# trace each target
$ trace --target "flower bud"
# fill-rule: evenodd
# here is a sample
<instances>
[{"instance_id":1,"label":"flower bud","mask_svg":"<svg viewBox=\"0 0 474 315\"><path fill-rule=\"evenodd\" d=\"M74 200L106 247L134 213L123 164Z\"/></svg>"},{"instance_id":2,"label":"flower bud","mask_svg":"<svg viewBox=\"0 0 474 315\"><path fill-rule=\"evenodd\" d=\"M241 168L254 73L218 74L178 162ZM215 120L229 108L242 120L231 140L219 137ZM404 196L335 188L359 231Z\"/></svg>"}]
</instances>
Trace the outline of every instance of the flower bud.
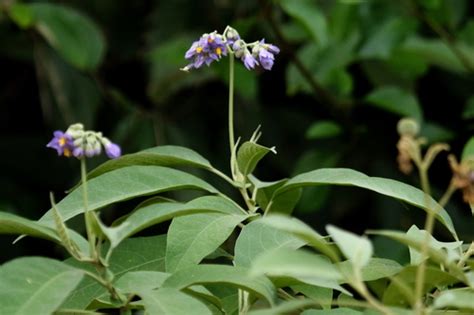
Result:
<instances>
[{"instance_id":1,"label":"flower bud","mask_svg":"<svg viewBox=\"0 0 474 315\"><path fill-rule=\"evenodd\" d=\"M401 137L402 136L407 136L416 137L420 131L420 127L418 123L415 119L411 118L403 118L398 122L397 126L397 130Z\"/></svg>"}]
</instances>

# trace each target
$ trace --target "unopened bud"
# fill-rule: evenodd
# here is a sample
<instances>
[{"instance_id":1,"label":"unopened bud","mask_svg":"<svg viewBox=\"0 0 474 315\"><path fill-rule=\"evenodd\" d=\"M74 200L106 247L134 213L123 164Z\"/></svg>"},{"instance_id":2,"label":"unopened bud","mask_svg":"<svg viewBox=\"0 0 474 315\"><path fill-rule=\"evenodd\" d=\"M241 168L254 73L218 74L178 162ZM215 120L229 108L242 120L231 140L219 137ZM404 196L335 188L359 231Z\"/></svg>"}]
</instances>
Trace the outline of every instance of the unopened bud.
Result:
<instances>
[{"instance_id":1,"label":"unopened bud","mask_svg":"<svg viewBox=\"0 0 474 315\"><path fill-rule=\"evenodd\" d=\"M397 126L397 130L400 136L409 136L413 137L417 136L420 130L420 127L418 123L415 119L411 118L403 118L398 122Z\"/></svg>"}]
</instances>

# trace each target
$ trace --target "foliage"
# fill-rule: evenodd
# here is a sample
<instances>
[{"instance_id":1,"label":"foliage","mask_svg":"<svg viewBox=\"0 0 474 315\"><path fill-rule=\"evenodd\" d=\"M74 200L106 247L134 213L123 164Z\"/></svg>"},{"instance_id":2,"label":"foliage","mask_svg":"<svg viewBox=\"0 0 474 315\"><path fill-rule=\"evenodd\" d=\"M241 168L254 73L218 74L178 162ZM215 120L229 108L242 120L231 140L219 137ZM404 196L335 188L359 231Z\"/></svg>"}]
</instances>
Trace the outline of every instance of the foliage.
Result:
<instances>
[{"instance_id":1,"label":"foliage","mask_svg":"<svg viewBox=\"0 0 474 315\"><path fill-rule=\"evenodd\" d=\"M56 134L48 146L70 159L71 170L80 163L80 179L57 204L51 194L50 208L37 221L9 211L0 212L0 233L18 236L16 247L34 237L53 242L62 251L54 258L31 256L12 259L0 266L0 313L13 314L442 314L468 314L474 312L474 248L471 219L461 201L448 203L457 189L461 191L464 202L474 207L473 139L463 134L473 131L471 125L459 133L436 122L417 87L430 75L455 78L465 85L473 81L468 75L474 71L474 33L469 1L404 0L399 2L278 0L227 5L234 11L261 11L238 19L223 31L203 34L196 42L186 31L193 21L186 16L202 15L204 4L191 4L186 8L175 2L156 4L153 21L147 34L145 61L148 67L145 104L140 104L123 88L102 77L108 66L107 55L118 49L122 58L133 58L133 40L120 32L123 21L104 32L106 21L98 19L101 13L119 14L124 7L108 0L94 6L72 1L63 6L52 2L0 1L0 35L13 39L9 48L0 48L0 54L31 64L37 72L43 116L51 127L82 121L87 124L113 124L113 138L132 153L120 156L120 148L98 132L70 129ZM393 220L384 224L385 229L366 231L363 236L341 228L316 211L324 206L337 211L344 202L357 204L357 216L370 217L369 202L359 201L355 191L378 195L377 213L385 212L393 198L425 221L423 229ZM225 100L217 83L229 88L228 117L229 161L215 159L209 146L205 155L185 146L152 144L180 139L187 145L198 139L200 132L177 130L178 122L211 126L201 136L222 144L223 109L212 106ZM318 104L315 111L325 117L316 120L302 112L262 107L262 117L243 105L265 103L264 83L271 68L276 79L268 85L270 101L284 99ZM396 138L378 131L377 126L393 135L398 118L407 116L398 123L397 163L402 173L420 175L409 179L414 185L390 178L395 169L385 165L384 147L367 150L367 143L380 141L395 148ZM449 149L448 139L458 154L449 156L449 185L442 198L430 176L442 169L438 163ZM316 149L308 148L296 163L292 143L304 133ZM458 116L468 122L472 117L472 95L461 87L459 92L465 101ZM245 41L256 33L272 31L278 46L261 41ZM277 136L285 132L279 122L290 120L289 128L300 133L285 144ZM312 226L293 216L312 210L319 223ZM189 120L178 106L180 102L201 113ZM260 118L265 122L249 136L234 136L234 119L240 134L247 134ZM371 163L378 166L363 172L342 166L346 160L349 167ZM409 253L409 262L393 254L398 247ZM101 146L112 160L89 159L102 151ZM284 165L264 173L266 162ZM393 240L383 255L379 243ZM263 144L274 138L279 151ZM102 98L113 106L102 113ZM357 116L380 117L381 124ZM198 84L201 88L194 97L187 94ZM287 79L283 90L277 87L283 76ZM218 145L216 155L223 156L224 146ZM223 170L222 164L230 162L230 173ZM264 138L260 130L269 130L270 137ZM96 167L87 173L87 163ZM294 175L282 179L279 173Z\"/></svg>"}]
</instances>

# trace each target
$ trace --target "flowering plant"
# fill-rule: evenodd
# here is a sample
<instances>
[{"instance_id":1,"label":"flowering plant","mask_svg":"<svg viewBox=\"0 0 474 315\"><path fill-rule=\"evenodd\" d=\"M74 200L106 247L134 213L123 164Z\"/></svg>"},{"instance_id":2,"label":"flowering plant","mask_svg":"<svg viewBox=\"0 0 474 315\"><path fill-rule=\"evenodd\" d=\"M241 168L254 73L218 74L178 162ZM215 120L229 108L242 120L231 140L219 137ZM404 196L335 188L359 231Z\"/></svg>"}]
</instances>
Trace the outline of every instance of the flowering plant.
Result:
<instances>
[{"instance_id":1,"label":"flowering plant","mask_svg":"<svg viewBox=\"0 0 474 315\"><path fill-rule=\"evenodd\" d=\"M2 314L246 314L437 314L446 310L460 314L465 310L472 311L474 276L472 259L474 244L464 244L459 240L450 215L444 208L455 190L462 189L466 201L472 202L473 169L469 153L459 164L452 156L453 179L444 196L438 202L431 197L428 170L439 153L449 147L445 144L432 144L424 154L424 140L418 136L418 121L403 119L398 126L400 137L398 162L403 173L419 170L421 189L390 179L369 176L349 168L327 168L310 171L291 178L268 182L259 179L254 174L259 162L269 153L277 154L275 148L259 144L261 133L258 127L248 141L234 138L234 57L239 58L249 71L260 65L265 70L272 70L279 48L262 40L248 44L234 28L227 27L222 34L215 32L202 35L184 55L190 63L182 69L189 72L229 56L229 95L228 104L230 160L229 175L213 166L205 157L185 147L161 146L122 156L120 147L98 132L85 130L82 124L71 125L65 132L57 131L47 146L57 151L58 155L79 158L81 167L81 183L56 204L51 193L51 208L37 222L6 213L0 213L2 233L25 235L47 239L60 245L69 257L64 261L40 257L24 257L5 263L0 270L0 309ZM410 204L427 212L424 230L413 226L407 231L372 231L367 234L387 237L408 246L411 263L403 266L395 260L375 256L371 240L328 224L326 228L327 236L321 235L303 221L290 216L301 195L302 187L321 185L343 185L363 188ZM209 171L241 194L237 201L190 172L189 167ZM101 214L102 209L133 199L135 204L127 202L128 212L108 225ZM161 194L184 189L201 191L200 196L190 200L173 200ZM149 228L170 220L171 224L164 235L131 237ZM87 173L86 160L101 153L102 147L111 159ZM432 235L436 221L443 226L452 239L448 242L439 242ZM84 214L85 235L68 227L68 220Z\"/></svg>"}]
</instances>

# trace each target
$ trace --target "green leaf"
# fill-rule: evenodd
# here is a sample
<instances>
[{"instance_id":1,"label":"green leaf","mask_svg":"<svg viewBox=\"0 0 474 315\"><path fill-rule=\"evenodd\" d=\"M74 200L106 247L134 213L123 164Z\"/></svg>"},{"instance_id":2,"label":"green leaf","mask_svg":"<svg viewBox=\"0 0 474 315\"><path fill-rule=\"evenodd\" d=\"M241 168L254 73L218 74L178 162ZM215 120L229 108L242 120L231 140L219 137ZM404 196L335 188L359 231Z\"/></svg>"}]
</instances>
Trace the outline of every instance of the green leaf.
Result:
<instances>
[{"instance_id":1,"label":"green leaf","mask_svg":"<svg viewBox=\"0 0 474 315\"><path fill-rule=\"evenodd\" d=\"M27 28L31 26L34 20L33 13L29 5L27 5L19 3L14 3L10 6L9 10L9 14L11 18L19 27L23 29Z\"/></svg>"},{"instance_id":2,"label":"green leaf","mask_svg":"<svg viewBox=\"0 0 474 315\"><path fill-rule=\"evenodd\" d=\"M366 101L370 104L383 110L397 114L403 117L411 117L421 123L423 117L421 106L414 95L397 87L390 86L386 86L376 89L366 96Z\"/></svg>"},{"instance_id":3,"label":"green leaf","mask_svg":"<svg viewBox=\"0 0 474 315\"><path fill-rule=\"evenodd\" d=\"M348 308L342 307L338 308L329 310L307 310L301 313L301 315L326 315L324 314L333 315L361 315L365 313Z\"/></svg>"},{"instance_id":4,"label":"green leaf","mask_svg":"<svg viewBox=\"0 0 474 315\"><path fill-rule=\"evenodd\" d=\"M53 241L61 245L61 241L57 233L53 228L45 226L39 223L10 213L0 212L0 234L26 235L40 238ZM69 230L70 236L75 243L84 253L88 253L88 242L79 234L73 230Z\"/></svg>"},{"instance_id":5,"label":"green leaf","mask_svg":"<svg viewBox=\"0 0 474 315\"><path fill-rule=\"evenodd\" d=\"M326 255L334 261L339 261L339 255L337 251L326 242L322 236L305 223L296 218L282 215L269 215L257 221L260 223L268 226L279 231L288 233L301 240L306 244Z\"/></svg>"},{"instance_id":6,"label":"green leaf","mask_svg":"<svg viewBox=\"0 0 474 315\"><path fill-rule=\"evenodd\" d=\"M338 124L333 121L327 120L321 120L323 121L318 121L314 123L307 129L306 134L306 139L323 139L335 137L342 133L342 129Z\"/></svg>"},{"instance_id":7,"label":"green leaf","mask_svg":"<svg viewBox=\"0 0 474 315\"><path fill-rule=\"evenodd\" d=\"M408 288L414 288L416 279L417 266L407 266L396 276L393 279L385 291L382 300L384 304L391 305L407 306L413 304L414 292ZM457 278L435 267L427 266L425 274L425 279L423 289L423 293L430 292L433 288L451 285L460 281Z\"/></svg>"},{"instance_id":8,"label":"green leaf","mask_svg":"<svg viewBox=\"0 0 474 315\"><path fill-rule=\"evenodd\" d=\"M232 285L253 293L264 298L272 305L273 305L275 298L275 288L270 280L264 276L250 276L247 268L224 265L205 265L201 264L178 270L165 281L162 287L179 289L183 289L192 285L199 284L219 283Z\"/></svg>"},{"instance_id":9,"label":"green leaf","mask_svg":"<svg viewBox=\"0 0 474 315\"><path fill-rule=\"evenodd\" d=\"M338 290L346 292L343 288L338 285L338 281L342 279L342 276L334 265L324 256L318 255L302 250L295 250L288 248L276 248L260 255L255 258L251 265L251 273L255 275L266 275L271 278L282 279L292 279L287 281L283 280L283 286L294 284L295 281L314 285Z\"/></svg>"},{"instance_id":10,"label":"green leaf","mask_svg":"<svg viewBox=\"0 0 474 315\"><path fill-rule=\"evenodd\" d=\"M145 307L145 314L154 315L184 314L208 315L212 315L211 311L202 302L178 290L170 288L163 288L155 291L141 291L139 294Z\"/></svg>"},{"instance_id":11,"label":"green leaf","mask_svg":"<svg viewBox=\"0 0 474 315\"><path fill-rule=\"evenodd\" d=\"M425 194L420 190L414 187L394 180L375 177L370 177L362 173L350 169L336 168L324 168L298 175L288 181L274 193L273 198L289 190L306 186L312 186L325 184L354 186L371 190L406 202L428 211L431 208L435 210L437 218L451 233L456 239L457 237L452 221L448 213L434 200L430 197L426 198ZM429 203L430 207L425 206L427 200Z\"/></svg>"},{"instance_id":12,"label":"green leaf","mask_svg":"<svg viewBox=\"0 0 474 315\"><path fill-rule=\"evenodd\" d=\"M427 139L428 143L443 142L447 142L451 140L453 140L456 135L454 132L443 126L442 125L431 122L424 122L422 126L421 133L422 136Z\"/></svg>"},{"instance_id":13,"label":"green leaf","mask_svg":"<svg viewBox=\"0 0 474 315\"><path fill-rule=\"evenodd\" d=\"M114 203L131 199L135 197L154 194L166 191L182 189L201 189L213 193L217 192L213 187L200 179L194 176L184 172L159 166L130 166L114 170L88 181L88 189L89 211L97 210ZM83 200L82 189L76 189L57 204L58 209L65 221L74 217L79 214L83 213ZM38 221L45 225L53 225L53 221L51 209Z\"/></svg>"},{"instance_id":14,"label":"green leaf","mask_svg":"<svg viewBox=\"0 0 474 315\"><path fill-rule=\"evenodd\" d=\"M215 251L230 235L238 224L247 218L247 215L232 215L217 213L203 213L174 218L168 230L166 256L166 271L171 272L197 264L208 255Z\"/></svg>"},{"instance_id":15,"label":"green leaf","mask_svg":"<svg viewBox=\"0 0 474 315\"><path fill-rule=\"evenodd\" d=\"M88 179L91 179L105 173L116 169L134 165L154 165L171 167L178 166L188 166L207 169L211 169L212 167L208 160L207 160L199 154L192 150L187 148L178 146L167 145L165 146L160 146L144 150L136 153L124 155L117 159L109 160L93 170L88 175Z\"/></svg>"},{"instance_id":16,"label":"green leaf","mask_svg":"<svg viewBox=\"0 0 474 315\"><path fill-rule=\"evenodd\" d=\"M302 309L313 306L317 306L316 302L306 299L292 299L294 300L285 301L279 304L278 306L266 309L260 309L254 310L248 313L250 315L278 315L297 314Z\"/></svg>"},{"instance_id":17,"label":"green leaf","mask_svg":"<svg viewBox=\"0 0 474 315\"><path fill-rule=\"evenodd\" d=\"M271 250L278 248L284 248L295 249L303 246L305 242L284 231L280 231L262 223L262 218L251 222L244 226L237 239L234 250L234 264L237 266L246 267L250 267L255 258L259 255Z\"/></svg>"},{"instance_id":18,"label":"green leaf","mask_svg":"<svg viewBox=\"0 0 474 315\"><path fill-rule=\"evenodd\" d=\"M73 268L61 262L47 258L37 257L23 257L6 263L0 267L0 303L3 314L19 315L42 314L51 314L60 306L70 293L79 283L83 277L83 271Z\"/></svg>"},{"instance_id":19,"label":"green leaf","mask_svg":"<svg viewBox=\"0 0 474 315\"><path fill-rule=\"evenodd\" d=\"M102 33L94 22L86 16L73 9L59 5L48 3L34 3L14 8L14 21L18 23L20 27L34 27L55 50L68 62L74 66L82 70L94 70L101 62L105 52L105 42Z\"/></svg>"},{"instance_id":20,"label":"green leaf","mask_svg":"<svg viewBox=\"0 0 474 315\"><path fill-rule=\"evenodd\" d=\"M111 256L109 263L110 267L110 271L114 274L115 281L119 281L121 277L130 272L139 271L156 271L165 272L165 260L166 238L163 234L159 236L134 238L127 239L116 248ZM62 308L71 309L85 309L94 299L103 295L107 291L95 281L89 278L85 278L73 292L62 306ZM81 263L69 258L66 262L77 267L95 271L90 265Z\"/></svg>"},{"instance_id":21,"label":"green leaf","mask_svg":"<svg viewBox=\"0 0 474 315\"><path fill-rule=\"evenodd\" d=\"M315 5L314 1L308 0L301 0L297 1L289 0L279 0L280 5L285 12L296 20L306 29L313 39L319 46L323 47L327 44L328 40L327 27L327 23L325 17L322 13L320 9Z\"/></svg>"},{"instance_id":22,"label":"green leaf","mask_svg":"<svg viewBox=\"0 0 474 315\"><path fill-rule=\"evenodd\" d=\"M281 186L287 181L286 179L274 182L265 182L258 180L255 176L251 175L249 177L250 181L254 187L257 191L256 199L258 206L266 212L270 211L274 213L278 213L291 214L298 202L301 196L301 190L293 190L279 196L270 205L269 203L274 192L277 189Z\"/></svg>"},{"instance_id":23,"label":"green leaf","mask_svg":"<svg viewBox=\"0 0 474 315\"><path fill-rule=\"evenodd\" d=\"M386 59L390 56L394 48L402 42L415 28L416 24L412 19L392 18L379 25L374 32L361 47L359 54L362 58L377 58Z\"/></svg>"},{"instance_id":24,"label":"green leaf","mask_svg":"<svg viewBox=\"0 0 474 315\"><path fill-rule=\"evenodd\" d=\"M365 281L372 281L393 276L400 272L403 268L399 263L393 260L381 258L371 258L365 266L361 268L362 280ZM342 273L346 275L350 275L352 271L352 266L350 261L345 261L338 264L339 267Z\"/></svg>"},{"instance_id":25,"label":"green leaf","mask_svg":"<svg viewBox=\"0 0 474 315\"><path fill-rule=\"evenodd\" d=\"M257 164L264 156L270 152L277 154L274 147L270 148L265 147L258 144L250 141L245 141L239 148L237 152L237 163L240 171L243 175L247 175L253 172Z\"/></svg>"},{"instance_id":26,"label":"green leaf","mask_svg":"<svg viewBox=\"0 0 474 315\"><path fill-rule=\"evenodd\" d=\"M469 158L474 158L474 136L472 137L471 137L465 145L463 149L462 154L461 161L465 161Z\"/></svg>"},{"instance_id":27,"label":"green leaf","mask_svg":"<svg viewBox=\"0 0 474 315\"><path fill-rule=\"evenodd\" d=\"M457 289L453 290L442 291L439 296L436 297L434 301L434 308L438 309L449 308L454 308L464 310L469 310L474 311L474 291L471 289Z\"/></svg>"},{"instance_id":28,"label":"green leaf","mask_svg":"<svg viewBox=\"0 0 474 315\"><path fill-rule=\"evenodd\" d=\"M474 117L474 96L471 96L466 102L462 115L462 118L467 120L468 119L473 119ZM473 25L474 26L474 23L472 23ZM472 28L474 29L474 27Z\"/></svg>"},{"instance_id":29,"label":"green leaf","mask_svg":"<svg viewBox=\"0 0 474 315\"><path fill-rule=\"evenodd\" d=\"M161 200L156 203L147 203L135 210L117 227L104 228L104 232L111 243L111 247L115 247L121 242L128 237L144 229L179 216L195 214L203 212L216 212L227 215L232 214L235 216L245 214L245 211L232 202L219 196L204 196L193 200L187 203L165 202Z\"/></svg>"},{"instance_id":30,"label":"green leaf","mask_svg":"<svg viewBox=\"0 0 474 315\"><path fill-rule=\"evenodd\" d=\"M348 258L355 268L361 268L367 265L369 261L373 254L373 247L370 241L367 237L362 237L350 232L341 229L331 225L327 225L326 229L332 238L341 250L344 255Z\"/></svg>"},{"instance_id":31,"label":"green leaf","mask_svg":"<svg viewBox=\"0 0 474 315\"><path fill-rule=\"evenodd\" d=\"M321 287L307 284L297 284L290 286L293 291L298 292L304 294L308 298L317 303L324 309L331 309L333 297L333 290L328 288Z\"/></svg>"},{"instance_id":32,"label":"green leaf","mask_svg":"<svg viewBox=\"0 0 474 315\"><path fill-rule=\"evenodd\" d=\"M164 272L154 271L134 271L132 272L128 272L126 273L116 281L113 284L115 288L119 290L123 293L130 294L137 294L140 292L150 291L154 289L159 288L163 283L170 275L170 274Z\"/></svg>"}]
</instances>

